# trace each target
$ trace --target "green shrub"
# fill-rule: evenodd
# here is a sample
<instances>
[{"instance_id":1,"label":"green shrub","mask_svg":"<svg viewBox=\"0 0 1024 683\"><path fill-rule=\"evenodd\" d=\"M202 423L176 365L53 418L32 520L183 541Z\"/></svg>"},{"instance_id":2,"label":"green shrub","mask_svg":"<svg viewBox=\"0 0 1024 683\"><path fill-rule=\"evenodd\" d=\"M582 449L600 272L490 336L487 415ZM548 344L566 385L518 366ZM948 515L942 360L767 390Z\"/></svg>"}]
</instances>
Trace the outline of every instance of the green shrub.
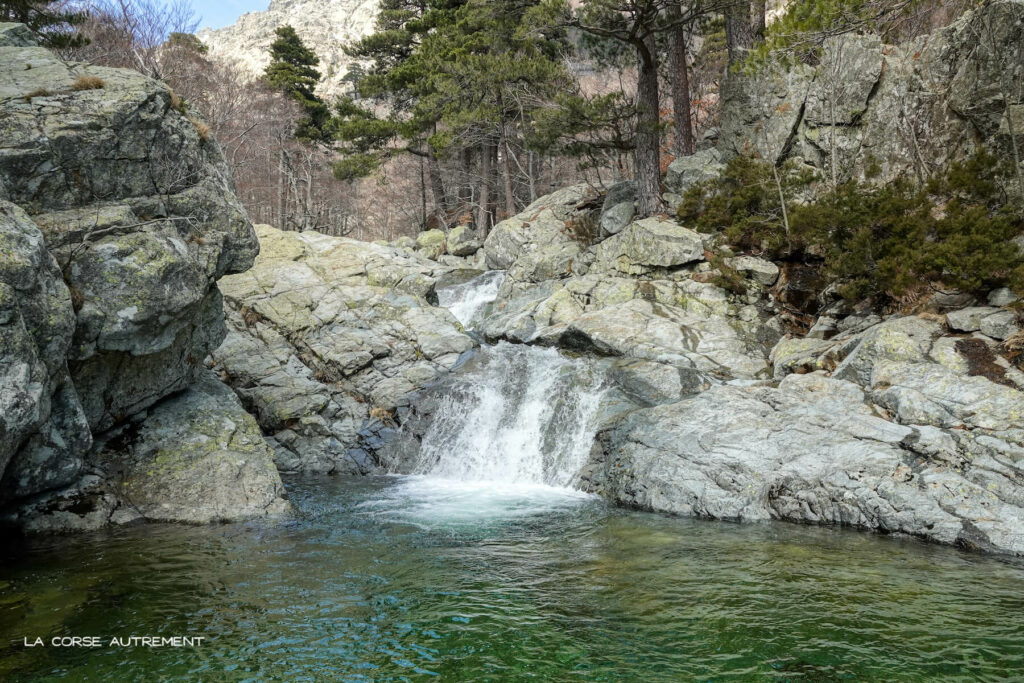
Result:
<instances>
[{"instance_id":1,"label":"green shrub","mask_svg":"<svg viewBox=\"0 0 1024 683\"><path fill-rule=\"evenodd\" d=\"M933 284L978 293L1006 285L1024 294L1024 261L1012 240L1024 233L1023 208L1009 202L999 183L1010 171L991 154L982 152L920 186L907 181L896 181L881 187L852 181L821 194L815 201L801 204L791 199L809 188L814 177L786 166L781 169L791 232L787 238L771 167L763 161L742 156L732 161L718 180L690 189L679 210L680 219L705 232L722 232L729 243L745 250L763 250L768 257L818 263L828 278L839 283L841 295L852 301L873 298L884 304L920 293Z\"/></svg>"}]
</instances>

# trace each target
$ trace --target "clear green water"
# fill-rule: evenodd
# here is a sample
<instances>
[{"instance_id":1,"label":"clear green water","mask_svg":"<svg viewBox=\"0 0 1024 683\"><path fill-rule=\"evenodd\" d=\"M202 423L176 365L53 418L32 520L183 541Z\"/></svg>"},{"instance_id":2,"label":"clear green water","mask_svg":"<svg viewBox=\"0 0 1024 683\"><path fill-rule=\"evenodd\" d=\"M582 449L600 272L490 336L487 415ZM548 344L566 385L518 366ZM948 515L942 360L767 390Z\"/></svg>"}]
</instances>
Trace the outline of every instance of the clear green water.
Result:
<instances>
[{"instance_id":1,"label":"clear green water","mask_svg":"<svg viewBox=\"0 0 1024 683\"><path fill-rule=\"evenodd\" d=\"M858 532L779 525L739 525L683 520L611 509L598 500L547 489L478 490L411 478L350 479L292 479L287 486L299 515L284 525L256 524L195 528L153 525L76 538L37 540L5 552L21 556L0 565L0 680L146 681L151 680L256 681L385 680L723 680L729 678L799 680L870 679L1019 679L1024 677L1024 564ZM200 635L208 641L195 649L23 647L24 636Z\"/></svg>"}]
</instances>

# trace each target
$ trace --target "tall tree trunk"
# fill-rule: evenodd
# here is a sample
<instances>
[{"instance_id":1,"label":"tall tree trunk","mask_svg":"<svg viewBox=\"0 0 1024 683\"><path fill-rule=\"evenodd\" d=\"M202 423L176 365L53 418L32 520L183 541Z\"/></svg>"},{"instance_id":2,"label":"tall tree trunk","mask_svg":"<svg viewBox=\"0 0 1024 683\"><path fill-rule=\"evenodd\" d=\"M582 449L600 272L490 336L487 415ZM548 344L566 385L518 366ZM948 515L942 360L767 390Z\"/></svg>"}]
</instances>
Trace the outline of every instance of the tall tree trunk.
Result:
<instances>
[{"instance_id":1,"label":"tall tree trunk","mask_svg":"<svg viewBox=\"0 0 1024 683\"><path fill-rule=\"evenodd\" d=\"M283 142L279 140L278 169L277 208L277 223L276 227L280 230L286 230L284 218L285 186L284 182L285 172L285 154L283 146Z\"/></svg>"},{"instance_id":2,"label":"tall tree trunk","mask_svg":"<svg viewBox=\"0 0 1024 683\"><path fill-rule=\"evenodd\" d=\"M637 212L640 217L646 217L658 213L661 207L660 194L660 174L659 95L657 49L653 36L648 36L643 42L636 45L639 73L638 77L637 96L638 106L634 156L635 174L637 186Z\"/></svg>"},{"instance_id":3,"label":"tall tree trunk","mask_svg":"<svg viewBox=\"0 0 1024 683\"><path fill-rule=\"evenodd\" d=\"M443 180L442 173L439 161L434 153L430 151L428 159L428 167L430 183L435 207L435 212L439 223L439 227L447 227L448 223L448 214L450 210L449 201L444 185Z\"/></svg>"},{"instance_id":4,"label":"tall tree trunk","mask_svg":"<svg viewBox=\"0 0 1024 683\"><path fill-rule=\"evenodd\" d=\"M536 181L536 160L535 162L536 153L532 150L528 151L527 165L529 186L530 200L531 205L537 198Z\"/></svg>"},{"instance_id":5,"label":"tall tree trunk","mask_svg":"<svg viewBox=\"0 0 1024 683\"><path fill-rule=\"evenodd\" d=\"M498 185L500 179L499 148L497 144L491 144L489 147L491 157L490 168L490 187L494 189L491 194L490 203L488 210L490 221L489 229L498 222L499 208Z\"/></svg>"},{"instance_id":6,"label":"tall tree trunk","mask_svg":"<svg viewBox=\"0 0 1024 683\"><path fill-rule=\"evenodd\" d=\"M689 76L688 72L687 41L686 28L678 25L672 32L672 95L675 131L674 146L674 154L678 157L692 155L695 151L695 144L691 113L692 106Z\"/></svg>"},{"instance_id":7,"label":"tall tree trunk","mask_svg":"<svg viewBox=\"0 0 1024 683\"><path fill-rule=\"evenodd\" d=\"M305 170L306 188L305 198L307 219L305 219L307 229L314 229L317 227L314 213L313 190L313 159L311 153L307 159L307 165Z\"/></svg>"},{"instance_id":8,"label":"tall tree trunk","mask_svg":"<svg viewBox=\"0 0 1024 683\"><path fill-rule=\"evenodd\" d=\"M755 28L752 13L751 0L734 0L725 8L725 23L728 54L728 62L730 66L742 61L749 49L754 46L755 34ZM762 14L765 3L760 2Z\"/></svg>"},{"instance_id":9,"label":"tall tree trunk","mask_svg":"<svg viewBox=\"0 0 1024 683\"><path fill-rule=\"evenodd\" d=\"M766 27L766 0L753 0L752 5L751 27L753 38L753 42L758 42L764 38Z\"/></svg>"},{"instance_id":10,"label":"tall tree trunk","mask_svg":"<svg viewBox=\"0 0 1024 683\"><path fill-rule=\"evenodd\" d=\"M505 217L510 217L516 214L516 209L512 178L511 157L512 152L509 143L504 122L501 123L499 135L499 152L501 156L500 169L504 194L504 211Z\"/></svg>"},{"instance_id":11,"label":"tall tree trunk","mask_svg":"<svg viewBox=\"0 0 1024 683\"><path fill-rule=\"evenodd\" d=\"M459 180L458 188L460 206L458 208L461 215L471 211L473 205L474 195L473 184L472 179L473 153L472 149L467 147L462 150L461 155L461 172L462 176Z\"/></svg>"},{"instance_id":12,"label":"tall tree trunk","mask_svg":"<svg viewBox=\"0 0 1024 683\"><path fill-rule=\"evenodd\" d=\"M489 217L491 173L492 145L484 144L481 148L480 154L481 160L479 180L480 188L476 198L478 202L476 223L481 239L485 239L488 233Z\"/></svg>"},{"instance_id":13,"label":"tall tree trunk","mask_svg":"<svg viewBox=\"0 0 1024 683\"><path fill-rule=\"evenodd\" d=\"M424 167L424 159L421 155L419 159L420 191L421 207L421 224L420 228L423 232L428 229L427 202L426 183Z\"/></svg>"}]
</instances>

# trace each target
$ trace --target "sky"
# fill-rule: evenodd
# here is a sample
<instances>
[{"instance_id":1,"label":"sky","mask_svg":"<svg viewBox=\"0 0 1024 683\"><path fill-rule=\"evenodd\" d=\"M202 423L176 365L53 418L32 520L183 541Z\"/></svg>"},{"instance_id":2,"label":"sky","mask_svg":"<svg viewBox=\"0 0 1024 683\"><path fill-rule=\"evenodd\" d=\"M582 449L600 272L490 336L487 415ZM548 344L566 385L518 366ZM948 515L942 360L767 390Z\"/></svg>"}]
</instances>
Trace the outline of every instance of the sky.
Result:
<instances>
[{"instance_id":1,"label":"sky","mask_svg":"<svg viewBox=\"0 0 1024 683\"><path fill-rule=\"evenodd\" d=\"M260 11L265 10L269 4L269 0L190 0L197 17L201 17L200 28L219 28L233 24L239 16L247 12Z\"/></svg>"}]
</instances>

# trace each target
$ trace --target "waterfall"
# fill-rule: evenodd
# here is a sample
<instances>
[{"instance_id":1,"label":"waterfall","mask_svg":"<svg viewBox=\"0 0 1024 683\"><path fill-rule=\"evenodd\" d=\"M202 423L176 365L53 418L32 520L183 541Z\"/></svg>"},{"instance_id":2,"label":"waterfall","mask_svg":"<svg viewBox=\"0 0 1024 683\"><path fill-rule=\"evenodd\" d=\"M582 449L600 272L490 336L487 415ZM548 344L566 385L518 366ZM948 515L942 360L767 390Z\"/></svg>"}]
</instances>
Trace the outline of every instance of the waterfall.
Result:
<instances>
[{"instance_id":1,"label":"waterfall","mask_svg":"<svg viewBox=\"0 0 1024 683\"><path fill-rule=\"evenodd\" d=\"M456 319L467 328L471 326L477 316L483 312L486 306L494 300L505 277L505 271L489 271L463 284L444 288L437 291L439 306L449 309Z\"/></svg>"},{"instance_id":2,"label":"waterfall","mask_svg":"<svg viewBox=\"0 0 1024 683\"><path fill-rule=\"evenodd\" d=\"M565 357L555 349L500 343L482 348L478 356L453 377L423 437L416 474L458 482L489 482L504 485L541 485L564 488L573 486L589 454L597 425L598 410L605 391L603 375L593 363ZM494 300L506 274L502 271L490 271L468 282L439 290L438 299L464 326L470 327Z\"/></svg>"},{"instance_id":3,"label":"waterfall","mask_svg":"<svg viewBox=\"0 0 1024 683\"><path fill-rule=\"evenodd\" d=\"M555 350L502 343L485 348L472 371L463 373L443 399L422 441L419 473L453 480L499 482L503 484L540 484L559 487L572 487L589 453L596 429L598 409L604 392L602 378L593 366L583 361L566 358Z\"/></svg>"}]
</instances>

